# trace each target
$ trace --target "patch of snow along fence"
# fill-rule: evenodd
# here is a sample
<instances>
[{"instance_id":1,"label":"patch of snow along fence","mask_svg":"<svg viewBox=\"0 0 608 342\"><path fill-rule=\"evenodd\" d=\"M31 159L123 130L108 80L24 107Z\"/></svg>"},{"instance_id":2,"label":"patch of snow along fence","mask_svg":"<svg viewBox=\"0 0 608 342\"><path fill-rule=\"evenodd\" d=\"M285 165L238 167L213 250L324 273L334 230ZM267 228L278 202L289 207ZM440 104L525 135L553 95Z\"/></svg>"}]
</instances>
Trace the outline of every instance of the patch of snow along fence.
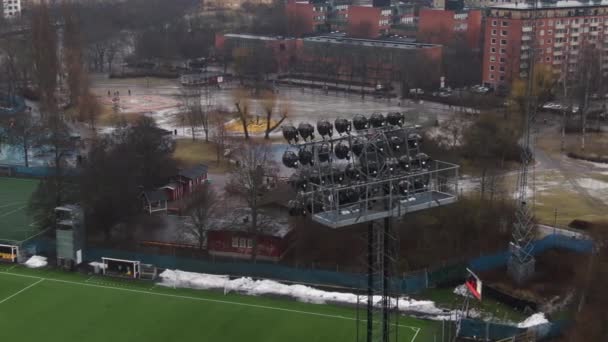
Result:
<instances>
[{"instance_id":1,"label":"patch of snow along fence","mask_svg":"<svg viewBox=\"0 0 608 342\"><path fill-rule=\"evenodd\" d=\"M48 264L47 258L42 256L38 256L34 255L25 262L24 265L29 268L42 268L47 266Z\"/></svg>"},{"instance_id":2,"label":"patch of snow along fence","mask_svg":"<svg viewBox=\"0 0 608 342\"><path fill-rule=\"evenodd\" d=\"M225 294L231 292L248 295L261 296L278 296L292 298L302 302L318 304L329 304L333 303L355 306L358 299L356 294L350 293L325 291L302 285L288 285L270 280L256 280L246 277L230 280L229 276L221 275L202 274L175 270L166 270L160 274L160 286L176 288L188 288L206 290L222 290ZM416 300L402 296L398 301L399 311L435 320L453 320L456 316L456 312L437 308L433 301L423 300ZM361 295L358 301L364 306L367 300L367 296ZM380 305L381 296L374 296L373 300L376 305ZM391 305L396 305L397 301L393 297ZM474 316L479 314L474 312Z\"/></svg>"},{"instance_id":3,"label":"patch of snow along fence","mask_svg":"<svg viewBox=\"0 0 608 342\"><path fill-rule=\"evenodd\" d=\"M291 285L284 284L271 280L255 280L248 277L237 278L231 280L229 276L206 274L167 269L159 275L161 280L157 285L173 288L186 288L204 290L219 290L227 294L231 292L248 295L259 296L277 296L291 298L303 302L317 304L338 304L354 306L357 304L357 295L352 293L323 291L309 286L295 284ZM455 320L461 312L457 310L439 309L434 302L429 300L417 300L406 297L400 297L398 301L399 311L418 317L435 320ZM517 325L520 328L528 328L549 322L543 313L536 313ZM469 318L482 318L482 314L474 309L469 309ZM364 294L358 297L360 305L365 305L367 298ZM453 292L462 295L469 293L458 287ZM376 305L380 305L381 296L374 296L373 300ZM394 297L390 305L396 305L397 301ZM514 324L512 321L504 323Z\"/></svg>"}]
</instances>

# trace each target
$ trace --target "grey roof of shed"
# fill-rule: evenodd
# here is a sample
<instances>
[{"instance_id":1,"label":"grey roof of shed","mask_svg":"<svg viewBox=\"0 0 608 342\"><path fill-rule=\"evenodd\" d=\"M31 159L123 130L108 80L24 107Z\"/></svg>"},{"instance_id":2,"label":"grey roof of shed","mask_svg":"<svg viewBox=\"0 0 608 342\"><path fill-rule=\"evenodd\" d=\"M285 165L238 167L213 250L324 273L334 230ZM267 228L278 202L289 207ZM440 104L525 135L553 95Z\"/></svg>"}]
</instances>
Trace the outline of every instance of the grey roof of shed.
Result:
<instances>
[{"instance_id":1,"label":"grey roof of shed","mask_svg":"<svg viewBox=\"0 0 608 342\"><path fill-rule=\"evenodd\" d=\"M203 164L199 164L195 166L188 169L183 170L179 171L178 175L181 176L191 179L195 179L207 173L208 171L208 166Z\"/></svg>"}]
</instances>

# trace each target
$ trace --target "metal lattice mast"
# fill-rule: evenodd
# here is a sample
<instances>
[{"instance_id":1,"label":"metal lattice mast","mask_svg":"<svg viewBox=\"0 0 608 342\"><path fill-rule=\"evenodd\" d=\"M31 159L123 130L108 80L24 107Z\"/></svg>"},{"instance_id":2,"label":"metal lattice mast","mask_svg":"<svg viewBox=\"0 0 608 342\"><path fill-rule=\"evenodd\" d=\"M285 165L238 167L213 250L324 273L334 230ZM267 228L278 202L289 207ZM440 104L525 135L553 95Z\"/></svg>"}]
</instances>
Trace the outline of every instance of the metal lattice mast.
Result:
<instances>
[{"instance_id":1,"label":"metal lattice mast","mask_svg":"<svg viewBox=\"0 0 608 342\"><path fill-rule=\"evenodd\" d=\"M534 160L533 151L532 124L536 115L537 101L534 89L535 77L537 27L537 1L533 0L531 8L531 42L527 84L526 91L526 106L524 115L523 134L521 142L522 151L521 156L521 166L518 178L518 199L517 208L510 246L510 257L508 263L508 271L512 278L519 284L523 283L533 275L535 270L535 259L533 255L533 243L536 227L529 201L528 186L530 169Z\"/></svg>"}]
</instances>

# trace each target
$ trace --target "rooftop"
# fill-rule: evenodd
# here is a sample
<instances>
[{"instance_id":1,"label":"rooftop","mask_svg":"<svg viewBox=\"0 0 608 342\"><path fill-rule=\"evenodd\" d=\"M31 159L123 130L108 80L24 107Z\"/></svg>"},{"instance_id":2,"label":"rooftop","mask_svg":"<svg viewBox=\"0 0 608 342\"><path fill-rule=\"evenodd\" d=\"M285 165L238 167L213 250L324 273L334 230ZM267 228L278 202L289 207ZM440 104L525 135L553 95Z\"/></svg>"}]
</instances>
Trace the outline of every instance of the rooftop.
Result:
<instances>
[{"instance_id":1,"label":"rooftop","mask_svg":"<svg viewBox=\"0 0 608 342\"><path fill-rule=\"evenodd\" d=\"M536 5L538 9L553 9L576 8L599 7L604 7L608 6L608 0L590 1L581 1L563 0L565 1L550 2L542 1L538 1ZM516 2L514 3L509 3L497 5L490 7L493 9L500 9L523 10L530 10L534 8L534 4L530 2Z\"/></svg>"},{"instance_id":2,"label":"rooftop","mask_svg":"<svg viewBox=\"0 0 608 342\"><path fill-rule=\"evenodd\" d=\"M295 38L280 36L269 36L250 34L241 34L229 33L224 35L225 38L236 38L243 39L260 40L271 41L278 40L282 40L295 39Z\"/></svg>"},{"instance_id":3,"label":"rooftop","mask_svg":"<svg viewBox=\"0 0 608 342\"><path fill-rule=\"evenodd\" d=\"M191 179L195 179L201 176L206 174L208 171L208 166L207 166L203 164L199 164L197 165L192 167L184 170L182 170L177 174L180 176L187 177L185 178Z\"/></svg>"},{"instance_id":4,"label":"rooftop","mask_svg":"<svg viewBox=\"0 0 608 342\"><path fill-rule=\"evenodd\" d=\"M373 47L395 48L400 49L414 49L435 47L440 46L435 44L419 43L414 42L410 39L387 38L383 39L367 39L351 38L331 36L316 36L314 37L303 38L303 42L323 42L333 44L353 45Z\"/></svg>"}]
</instances>

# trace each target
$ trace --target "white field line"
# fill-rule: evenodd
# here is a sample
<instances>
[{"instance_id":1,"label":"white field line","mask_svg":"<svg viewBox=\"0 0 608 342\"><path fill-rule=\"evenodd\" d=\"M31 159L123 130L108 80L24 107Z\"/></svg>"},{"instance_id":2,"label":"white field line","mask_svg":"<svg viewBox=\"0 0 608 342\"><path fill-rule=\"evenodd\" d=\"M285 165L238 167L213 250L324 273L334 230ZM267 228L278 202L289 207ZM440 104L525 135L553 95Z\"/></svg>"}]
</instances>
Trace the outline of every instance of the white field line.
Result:
<instances>
[{"instance_id":1,"label":"white field line","mask_svg":"<svg viewBox=\"0 0 608 342\"><path fill-rule=\"evenodd\" d=\"M0 208L10 207L20 205L26 203L24 202L12 202L14 203L4 204L6 205L1 205Z\"/></svg>"},{"instance_id":2,"label":"white field line","mask_svg":"<svg viewBox=\"0 0 608 342\"><path fill-rule=\"evenodd\" d=\"M281 308L269 306L244 303L231 301L218 300L205 298L177 295L168 294L124 288L87 283L40 277L0 271L0 274L29 278L34 279L40 279L37 283L30 285L30 287L44 280L61 283L99 288L149 295L156 296L189 300L214 303L247 307L285 312L294 313L312 316L331 318L354 321L358 320L355 318L343 316L318 313L306 311ZM421 328L403 325L397 325L401 328L408 328L418 333Z\"/></svg>"},{"instance_id":3,"label":"white field line","mask_svg":"<svg viewBox=\"0 0 608 342\"><path fill-rule=\"evenodd\" d=\"M24 206L19 208L18 208L14 210L7 212L1 215L0 216L0 217L4 217L19 211L25 209L26 207Z\"/></svg>"},{"instance_id":4,"label":"white field line","mask_svg":"<svg viewBox=\"0 0 608 342\"><path fill-rule=\"evenodd\" d=\"M411 341L412 342L414 342L421 329L422 328L415 328L417 329Z\"/></svg>"},{"instance_id":5,"label":"white field line","mask_svg":"<svg viewBox=\"0 0 608 342\"><path fill-rule=\"evenodd\" d=\"M16 296L20 294L45 280L43 277L36 282L30 285L11 295L0 301L0 304L2 304L7 301Z\"/></svg>"}]
</instances>

